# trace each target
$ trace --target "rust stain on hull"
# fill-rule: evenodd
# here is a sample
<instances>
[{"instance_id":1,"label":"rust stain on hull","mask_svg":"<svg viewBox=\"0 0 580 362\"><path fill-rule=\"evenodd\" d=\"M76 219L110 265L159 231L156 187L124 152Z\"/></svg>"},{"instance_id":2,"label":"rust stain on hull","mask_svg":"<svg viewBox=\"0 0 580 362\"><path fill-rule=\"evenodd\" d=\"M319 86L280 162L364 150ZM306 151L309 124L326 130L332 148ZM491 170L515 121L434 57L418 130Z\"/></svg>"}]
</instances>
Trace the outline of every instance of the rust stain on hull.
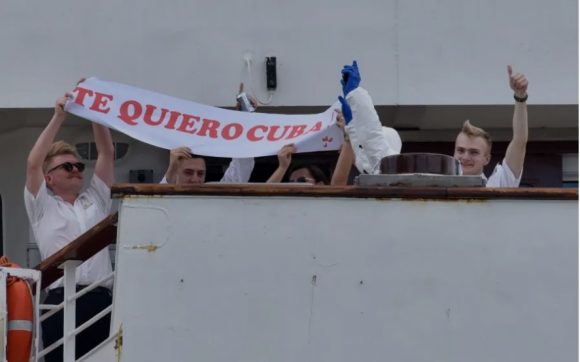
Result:
<instances>
[{"instance_id":1,"label":"rust stain on hull","mask_svg":"<svg viewBox=\"0 0 580 362\"><path fill-rule=\"evenodd\" d=\"M129 247L130 249L135 250L146 250L150 253L153 253L160 247L152 243L151 243L147 245L138 245Z\"/></svg>"}]
</instances>

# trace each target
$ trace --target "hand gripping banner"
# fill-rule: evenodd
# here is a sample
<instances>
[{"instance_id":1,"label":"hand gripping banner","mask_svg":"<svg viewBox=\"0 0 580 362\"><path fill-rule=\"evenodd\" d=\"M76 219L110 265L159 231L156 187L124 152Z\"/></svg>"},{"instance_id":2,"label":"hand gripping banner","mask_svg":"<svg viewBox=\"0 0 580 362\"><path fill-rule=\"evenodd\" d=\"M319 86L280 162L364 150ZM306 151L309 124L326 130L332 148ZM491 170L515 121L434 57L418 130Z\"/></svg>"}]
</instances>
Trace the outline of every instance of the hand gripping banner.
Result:
<instances>
[{"instance_id":1,"label":"hand gripping banner","mask_svg":"<svg viewBox=\"0 0 580 362\"><path fill-rule=\"evenodd\" d=\"M337 103L322 113L309 115L287 115L243 112L223 109L172 97L126 85L92 78L79 83L73 92L73 99L67 102L66 110L73 114L116 130L143 142L162 148L170 149L182 146L189 146L194 154L207 156L241 158L274 155L286 144L294 143L299 152L307 152L333 150L339 149L343 141L342 132L336 124L336 110L341 108Z\"/></svg>"}]
</instances>

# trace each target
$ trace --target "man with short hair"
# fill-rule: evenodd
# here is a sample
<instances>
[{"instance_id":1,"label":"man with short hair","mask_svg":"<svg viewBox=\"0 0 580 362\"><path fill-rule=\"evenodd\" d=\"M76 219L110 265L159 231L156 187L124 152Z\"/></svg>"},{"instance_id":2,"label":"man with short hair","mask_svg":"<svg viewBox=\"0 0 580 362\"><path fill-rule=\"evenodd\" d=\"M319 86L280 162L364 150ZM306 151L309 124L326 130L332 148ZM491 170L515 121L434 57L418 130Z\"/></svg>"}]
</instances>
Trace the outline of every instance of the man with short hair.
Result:
<instances>
[{"instance_id":1,"label":"man with short hair","mask_svg":"<svg viewBox=\"0 0 580 362\"><path fill-rule=\"evenodd\" d=\"M80 162L73 147L62 141L52 143L66 117L65 104L73 95L68 93L56 101L54 115L35 143L28 157L26 171L26 185L24 191L25 205L29 220L43 260L55 253L109 215L111 209L110 188L114 180L114 152L111 135L109 129L96 123L92 124L98 154L94 174L87 189L82 192L85 165ZM112 272L111 260L106 247L79 266L76 273L77 291L98 281ZM94 289L77 300L76 313L76 325L79 326L110 305L112 301L110 283ZM109 336L110 314L78 334L76 341L76 357L80 358ZM63 337L63 315L62 310L42 323L44 347L46 347ZM45 304L60 304L64 299L62 278L49 286ZM63 361L62 346L45 356L45 361Z\"/></svg>"},{"instance_id":2,"label":"man with short hair","mask_svg":"<svg viewBox=\"0 0 580 362\"><path fill-rule=\"evenodd\" d=\"M170 151L170 160L168 168L161 183L178 184L201 184L205 183L206 173L206 164L203 157L193 154L189 147L178 147ZM220 182L227 183L244 183L249 181L255 162L253 158L233 158L224 175Z\"/></svg>"},{"instance_id":3,"label":"man with short hair","mask_svg":"<svg viewBox=\"0 0 580 362\"><path fill-rule=\"evenodd\" d=\"M513 74L512 68L509 64L507 68L510 87L514 92L515 105L512 124L513 130L513 137L509 144L503 161L497 164L491 176L487 179L483 172L485 166L490 162L492 141L490 135L482 129L474 126L468 121L465 122L461 131L458 135L455 142L454 158L461 163L464 175L481 175L486 181L486 187L498 187L515 188L519 186L522 175L528 137L527 92L528 82L524 74L519 73Z\"/></svg>"},{"instance_id":4,"label":"man with short hair","mask_svg":"<svg viewBox=\"0 0 580 362\"><path fill-rule=\"evenodd\" d=\"M205 183L206 173L206 163L203 157L192 153L192 150L188 147L178 147L170 151L170 161L167 170L161 183L178 184L201 184ZM248 182L252 173L255 163L254 158L233 158L225 172L220 182L225 183L244 183ZM239 96L236 98L236 109L240 111L255 111L258 106L256 99L250 96L248 100L253 108L249 110L241 103ZM240 83L239 95L244 94L244 84Z\"/></svg>"}]
</instances>

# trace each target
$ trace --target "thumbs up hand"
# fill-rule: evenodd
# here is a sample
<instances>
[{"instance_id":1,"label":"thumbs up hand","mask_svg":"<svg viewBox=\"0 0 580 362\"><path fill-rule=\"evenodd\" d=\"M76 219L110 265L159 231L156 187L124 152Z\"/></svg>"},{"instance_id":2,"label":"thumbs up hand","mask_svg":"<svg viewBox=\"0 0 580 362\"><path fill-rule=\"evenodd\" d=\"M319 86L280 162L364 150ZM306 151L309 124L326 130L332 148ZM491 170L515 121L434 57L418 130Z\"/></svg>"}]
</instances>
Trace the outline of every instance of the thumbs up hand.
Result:
<instances>
[{"instance_id":1,"label":"thumbs up hand","mask_svg":"<svg viewBox=\"0 0 580 362\"><path fill-rule=\"evenodd\" d=\"M507 68L509 79L510 88L513 90L515 95L520 98L524 98L527 94L528 81L523 73L517 73L513 74L513 71L511 65L508 65Z\"/></svg>"}]
</instances>

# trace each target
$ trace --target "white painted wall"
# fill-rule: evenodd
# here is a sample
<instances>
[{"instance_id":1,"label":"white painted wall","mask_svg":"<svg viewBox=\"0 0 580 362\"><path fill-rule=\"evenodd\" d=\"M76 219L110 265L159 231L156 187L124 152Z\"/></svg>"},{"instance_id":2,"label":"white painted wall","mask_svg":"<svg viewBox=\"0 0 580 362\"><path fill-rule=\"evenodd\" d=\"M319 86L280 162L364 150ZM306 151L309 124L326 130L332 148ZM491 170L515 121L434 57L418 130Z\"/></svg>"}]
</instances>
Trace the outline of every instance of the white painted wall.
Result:
<instances>
[{"instance_id":1,"label":"white painted wall","mask_svg":"<svg viewBox=\"0 0 580 362\"><path fill-rule=\"evenodd\" d=\"M278 56L278 87L271 105L326 105L333 102L340 91L338 80L342 64L359 59L364 85L372 93L376 104L509 104L513 102L506 80L505 65L510 63L528 75L530 82L530 102L537 104L578 104L578 2L574 0L514 0L498 1L454 0L408 0L316 1L248 0L243 2L187 1L102 1L94 2L29 0L25 1L4 1L0 6L0 35L2 80L0 84L0 107L50 107L57 95L72 87L79 77L92 75L214 105L232 105L239 81L248 80L242 55L252 53L255 89L261 98L265 98L264 56Z\"/></svg>"},{"instance_id":2,"label":"white painted wall","mask_svg":"<svg viewBox=\"0 0 580 362\"><path fill-rule=\"evenodd\" d=\"M461 201L346 199L335 197L316 197L132 196L122 200L120 211L112 331L123 329L123 361L167 360L238 361L475 361L573 361L578 358L578 201L514 200Z\"/></svg>"},{"instance_id":3,"label":"white painted wall","mask_svg":"<svg viewBox=\"0 0 580 362\"><path fill-rule=\"evenodd\" d=\"M104 1L94 2L29 0L0 2L0 71L0 109L20 106L22 110L4 110L0 115L0 167L3 172L0 187L3 204L5 253L24 265L28 226L21 193L24 183L25 160L33 143L50 117L50 112L39 119L26 108L53 107L54 99L83 76L94 75L214 105L232 105L239 81L249 79L242 58L248 52L254 56L255 90L261 98L266 98L263 59L268 55L278 56L278 87L271 105L328 105L339 94L338 73L343 64L355 58L360 62L364 86L371 91L376 104L509 104L513 102L506 82L504 65L510 61L515 67L526 71L531 82L530 104L578 104L578 3L573 0L509 0L505 1L419 0L308 1L250 0L244 2L184 1ZM419 126L423 129L452 128L450 140L465 118L477 119L485 127L510 127L510 114L496 121L494 116L430 113L429 107L420 107L395 126ZM116 165L119 181L127 180L129 169L151 168L162 171L166 164L165 153L134 141L131 153ZM530 127L574 127L573 132L566 132L550 139L561 139L577 133L577 114L530 113ZM69 141L91 139L88 125L66 127L58 136ZM434 138L433 133L422 133L422 137Z\"/></svg>"}]
</instances>

